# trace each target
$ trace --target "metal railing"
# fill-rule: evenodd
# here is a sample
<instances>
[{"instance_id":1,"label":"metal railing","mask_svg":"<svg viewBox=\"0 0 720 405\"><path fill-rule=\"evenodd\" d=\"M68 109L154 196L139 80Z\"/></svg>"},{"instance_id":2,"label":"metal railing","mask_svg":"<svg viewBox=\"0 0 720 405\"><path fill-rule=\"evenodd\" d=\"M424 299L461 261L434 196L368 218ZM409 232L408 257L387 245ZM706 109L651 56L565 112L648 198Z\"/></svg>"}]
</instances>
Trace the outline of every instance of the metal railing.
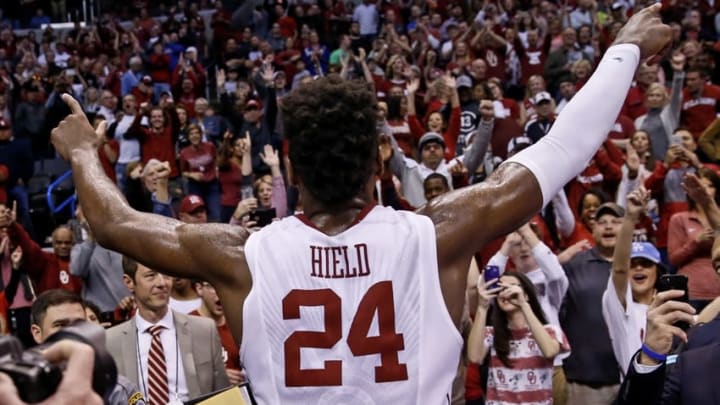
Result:
<instances>
[{"instance_id":1,"label":"metal railing","mask_svg":"<svg viewBox=\"0 0 720 405\"><path fill-rule=\"evenodd\" d=\"M47 189L46 194L47 203L53 215L60 212L69 206L70 208L70 217L73 218L75 214L77 199L75 192L59 204L56 204L53 195L54 190L70 177L72 176L72 170L69 170L50 183Z\"/></svg>"}]
</instances>

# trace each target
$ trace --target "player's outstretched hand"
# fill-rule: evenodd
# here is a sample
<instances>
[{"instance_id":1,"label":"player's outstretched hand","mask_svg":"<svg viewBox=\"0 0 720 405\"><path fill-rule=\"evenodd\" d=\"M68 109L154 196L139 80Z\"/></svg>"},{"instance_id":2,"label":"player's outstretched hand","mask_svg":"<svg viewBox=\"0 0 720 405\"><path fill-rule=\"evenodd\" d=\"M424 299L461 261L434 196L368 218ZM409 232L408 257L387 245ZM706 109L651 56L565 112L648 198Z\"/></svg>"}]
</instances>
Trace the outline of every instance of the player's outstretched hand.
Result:
<instances>
[{"instance_id":1,"label":"player's outstretched hand","mask_svg":"<svg viewBox=\"0 0 720 405\"><path fill-rule=\"evenodd\" d=\"M618 34L613 44L621 44L626 43L635 44L639 46L641 53L641 60L646 61L664 50L670 43L672 39L672 29L667 25L662 23L660 16L661 4L657 3L653 5L645 8L638 13L633 15L623 27Z\"/></svg>"},{"instance_id":2,"label":"player's outstretched hand","mask_svg":"<svg viewBox=\"0 0 720 405\"><path fill-rule=\"evenodd\" d=\"M78 101L68 94L63 94L62 99L70 108L71 112L51 133L51 140L57 152L65 159L69 159L72 151L78 149L82 149L93 150L97 147L99 136L90 124ZM104 125L97 130L104 131Z\"/></svg>"}]
</instances>

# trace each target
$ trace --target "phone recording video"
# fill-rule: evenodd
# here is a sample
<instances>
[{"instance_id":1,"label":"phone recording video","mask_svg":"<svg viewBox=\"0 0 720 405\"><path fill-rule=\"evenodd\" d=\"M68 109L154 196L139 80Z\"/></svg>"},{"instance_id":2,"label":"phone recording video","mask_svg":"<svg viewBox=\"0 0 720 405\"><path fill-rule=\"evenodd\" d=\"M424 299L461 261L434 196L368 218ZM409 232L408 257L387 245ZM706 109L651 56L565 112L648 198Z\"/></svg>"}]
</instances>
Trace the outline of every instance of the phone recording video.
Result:
<instances>
[{"instance_id":1,"label":"phone recording video","mask_svg":"<svg viewBox=\"0 0 720 405\"><path fill-rule=\"evenodd\" d=\"M269 208L265 209L259 208L250 213L250 221L255 222L257 227L263 227L270 224L277 215L275 208Z\"/></svg>"},{"instance_id":2,"label":"phone recording video","mask_svg":"<svg viewBox=\"0 0 720 405\"><path fill-rule=\"evenodd\" d=\"M683 296L675 300L680 301L687 303L689 302L688 283L688 278L686 275L674 274L665 274L660 276L657 282L657 291L660 292L672 290L680 290L684 292ZM678 322L674 325L686 331L690 325L685 322Z\"/></svg>"}]
</instances>

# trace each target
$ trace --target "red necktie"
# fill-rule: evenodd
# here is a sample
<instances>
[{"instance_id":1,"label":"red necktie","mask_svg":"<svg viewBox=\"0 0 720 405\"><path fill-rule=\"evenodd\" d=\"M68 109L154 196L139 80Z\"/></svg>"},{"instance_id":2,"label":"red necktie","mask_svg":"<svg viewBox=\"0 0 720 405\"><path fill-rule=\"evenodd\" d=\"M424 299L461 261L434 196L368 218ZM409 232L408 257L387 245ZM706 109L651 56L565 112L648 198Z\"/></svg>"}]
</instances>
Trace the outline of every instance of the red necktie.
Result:
<instances>
[{"instance_id":1,"label":"red necktie","mask_svg":"<svg viewBox=\"0 0 720 405\"><path fill-rule=\"evenodd\" d=\"M147 366L148 374L148 400L150 405L166 405L169 401L168 383L166 362L162 343L160 339L160 335L165 326L155 325L147 329L147 332L151 334L152 338L148 356L148 362Z\"/></svg>"}]
</instances>

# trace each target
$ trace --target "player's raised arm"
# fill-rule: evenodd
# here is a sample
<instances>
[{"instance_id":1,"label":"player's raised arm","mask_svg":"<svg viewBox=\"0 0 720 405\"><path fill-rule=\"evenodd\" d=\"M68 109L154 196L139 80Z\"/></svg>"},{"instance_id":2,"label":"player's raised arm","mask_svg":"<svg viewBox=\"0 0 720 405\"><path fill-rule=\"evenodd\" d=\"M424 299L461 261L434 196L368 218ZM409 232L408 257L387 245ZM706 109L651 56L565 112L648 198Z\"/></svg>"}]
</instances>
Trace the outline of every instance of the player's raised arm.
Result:
<instances>
[{"instance_id":1,"label":"player's raised arm","mask_svg":"<svg viewBox=\"0 0 720 405\"><path fill-rule=\"evenodd\" d=\"M431 217L436 224L439 260L442 271L448 269L467 270L467 263L460 265L459 261L468 262L470 255L495 238L516 229L542 208L568 181L581 172L605 139L621 108L639 62L650 58L662 51L671 40L671 29L662 23L659 16L660 5L656 4L643 10L632 17L619 33L613 45L607 51L589 81L567 106L555 122L550 132L536 144L511 158L481 184L456 191L437 198L425 207L423 212ZM464 282L465 277L450 277Z\"/></svg>"},{"instance_id":2,"label":"player's raised arm","mask_svg":"<svg viewBox=\"0 0 720 405\"><path fill-rule=\"evenodd\" d=\"M242 249L242 245L247 237L247 232L241 227L220 224L203 226L186 224L171 218L139 212L131 208L120 191L105 174L100 164L97 152L98 134L93 130L79 103L66 93L62 97L73 113L65 118L52 132L52 141L57 151L71 163L75 185L90 227L99 243L105 247L127 255L155 270L180 277L205 279L217 285L235 285L243 281L238 279L239 268L246 268ZM103 123L97 131L104 131Z\"/></svg>"}]
</instances>

